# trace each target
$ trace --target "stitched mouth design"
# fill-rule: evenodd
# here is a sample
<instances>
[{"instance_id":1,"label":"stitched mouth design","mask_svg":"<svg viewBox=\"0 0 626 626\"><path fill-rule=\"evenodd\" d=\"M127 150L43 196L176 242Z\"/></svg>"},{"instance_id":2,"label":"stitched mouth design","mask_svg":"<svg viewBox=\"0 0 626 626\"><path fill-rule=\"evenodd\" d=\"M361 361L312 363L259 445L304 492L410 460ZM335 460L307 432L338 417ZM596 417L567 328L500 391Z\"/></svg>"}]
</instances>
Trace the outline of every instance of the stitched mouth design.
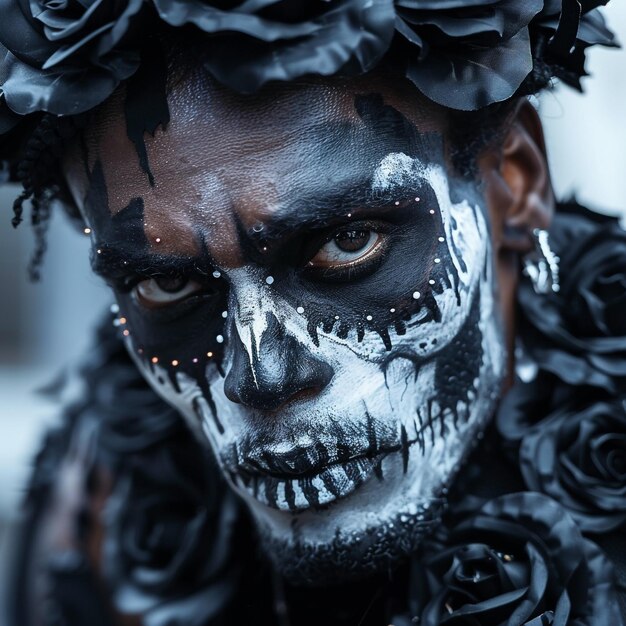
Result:
<instances>
[{"instance_id":1,"label":"stitched mouth design","mask_svg":"<svg viewBox=\"0 0 626 626\"><path fill-rule=\"evenodd\" d=\"M374 474L379 480L383 480L382 460L390 454L401 454L404 470L408 471L409 449L417 442L423 449L425 430L434 428L432 422L439 417L434 416L422 425L415 437L409 438L405 428L401 427L400 442L378 446L373 438L372 421L368 420L371 447L359 453L345 448L339 450L334 459L330 461L325 447L320 444L311 449L301 449L280 455L263 454L260 461L247 458L238 465L236 471L230 472L231 480L260 502L279 510L297 512L312 508L319 509L351 494Z\"/></svg>"}]
</instances>

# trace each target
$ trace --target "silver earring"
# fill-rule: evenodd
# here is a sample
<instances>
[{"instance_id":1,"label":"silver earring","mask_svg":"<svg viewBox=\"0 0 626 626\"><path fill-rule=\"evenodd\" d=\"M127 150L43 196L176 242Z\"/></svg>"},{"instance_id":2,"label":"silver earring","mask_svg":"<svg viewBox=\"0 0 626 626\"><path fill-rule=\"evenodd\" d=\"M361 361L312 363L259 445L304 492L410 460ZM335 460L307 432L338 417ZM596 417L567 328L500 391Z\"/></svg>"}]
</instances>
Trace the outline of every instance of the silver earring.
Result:
<instances>
[{"instance_id":1,"label":"silver earring","mask_svg":"<svg viewBox=\"0 0 626 626\"><path fill-rule=\"evenodd\" d=\"M551 249L549 243L549 236L547 231L542 229L534 229L532 233L534 240L534 249L523 257L524 270L524 274L529 277L536 293L544 295L551 292L556 293L560 290L559 279L559 258Z\"/></svg>"}]
</instances>

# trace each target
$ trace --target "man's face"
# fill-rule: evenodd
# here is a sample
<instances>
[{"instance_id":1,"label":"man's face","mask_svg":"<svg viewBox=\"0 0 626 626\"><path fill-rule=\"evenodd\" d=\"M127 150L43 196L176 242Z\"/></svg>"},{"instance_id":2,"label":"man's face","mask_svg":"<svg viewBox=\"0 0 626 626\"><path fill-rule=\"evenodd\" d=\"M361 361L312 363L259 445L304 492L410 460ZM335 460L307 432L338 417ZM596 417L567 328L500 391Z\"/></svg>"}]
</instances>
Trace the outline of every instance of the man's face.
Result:
<instances>
[{"instance_id":1,"label":"man's face","mask_svg":"<svg viewBox=\"0 0 626 626\"><path fill-rule=\"evenodd\" d=\"M200 439L212 447L225 478L250 507L267 550L288 575L312 582L366 573L411 550L435 519L448 483L492 413L504 368L503 340L494 294L493 262L484 200L475 182L456 177L447 162L443 121L433 110L380 81L287 86L265 96L237 97L195 77L178 85L170 96L171 124L146 142L155 185L151 188L126 133L120 100L109 103L87 136L88 164L75 157L67 166L69 182L92 230L94 266L114 285L120 309L120 324L131 355L155 390L182 413Z\"/></svg>"}]
</instances>

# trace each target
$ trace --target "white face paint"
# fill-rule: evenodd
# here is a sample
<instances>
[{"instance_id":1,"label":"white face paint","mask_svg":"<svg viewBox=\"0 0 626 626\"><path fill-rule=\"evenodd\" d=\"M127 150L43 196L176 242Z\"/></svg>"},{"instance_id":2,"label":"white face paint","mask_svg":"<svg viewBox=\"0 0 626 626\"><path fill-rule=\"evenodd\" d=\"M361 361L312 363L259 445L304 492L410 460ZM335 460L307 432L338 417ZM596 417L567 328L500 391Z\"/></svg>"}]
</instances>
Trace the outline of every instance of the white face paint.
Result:
<instances>
[{"instance_id":1,"label":"white face paint","mask_svg":"<svg viewBox=\"0 0 626 626\"><path fill-rule=\"evenodd\" d=\"M416 180L431 188L437 201L442 230L437 236L446 255L432 259L439 272L445 267L445 285L431 285L439 321L424 307L407 321L405 335L390 329L393 349L389 352L378 334L367 332L360 340L356 329L351 329L344 338L317 328L317 343L307 326L306 310L282 298L258 268L246 266L228 271L230 298L222 368L227 373L233 364L235 341L241 342L250 364L255 385L259 385L254 365L275 327L332 370L332 378L319 393L298 398L264 413L228 399L224 380L210 363L206 370L214 411L197 382L182 372L175 374L179 390L168 382L167 372L136 357L148 380L163 397L180 410L200 439L209 442L230 484L248 504L273 557L289 575L309 580L331 573L346 576L357 564L361 572L384 565L387 560L412 549L436 514L438 503L467 452L492 414L504 369L505 358L498 312L495 304L490 239L482 208L467 201L452 202L446 173L440 165L426 165L402 153L392 153L381 161L372 178L372 193L386 193ZM279 354L275 368L298 367L300 363L281 363ZM429 295L413 289L414 301Z\"/></svg>"}]
</instances>

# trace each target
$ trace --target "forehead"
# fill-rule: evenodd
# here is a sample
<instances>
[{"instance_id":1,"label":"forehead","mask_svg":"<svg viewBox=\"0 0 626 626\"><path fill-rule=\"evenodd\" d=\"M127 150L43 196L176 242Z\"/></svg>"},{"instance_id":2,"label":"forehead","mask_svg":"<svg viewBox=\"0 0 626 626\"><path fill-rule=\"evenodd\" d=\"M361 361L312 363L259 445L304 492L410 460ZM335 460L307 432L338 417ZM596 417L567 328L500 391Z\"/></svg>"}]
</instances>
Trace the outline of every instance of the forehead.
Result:
<instances>
[{"instance_id":1,"label":"forehead","mask_svg":"<svg viewBox=\"0 0 626 626\"><path fill-rule=\"evenodd\" d=\"M375 75L348 81L332 80L283 85L254 96L240 96L218 86L205 75L196 73L174 84L167 98L172 118L166 129L158 129L154 136L145 136L148 159L155 183L152 187L140 166L135 147L127 136L123 108L123 92L116 94L101 110L85 134L89 169L101 163L106 191L106 206L97 207L115 216L137 197L143 200L144 226L148 240L160 238L162 251L190 254L197 253L197 231L202 228L204 238L231 253L236 246L237 228L251 228L293 208L312 209L321 198L348 193L371 176L376 165L390 152L423 152L418 136L443 131L444 117L440 111L414 94L414 89L397 80ZM68 179L80 205L90 186L84 171L73 158L67 165ZM431 154L412 154L428 160Z\"/></svg>"}]
</instances>

